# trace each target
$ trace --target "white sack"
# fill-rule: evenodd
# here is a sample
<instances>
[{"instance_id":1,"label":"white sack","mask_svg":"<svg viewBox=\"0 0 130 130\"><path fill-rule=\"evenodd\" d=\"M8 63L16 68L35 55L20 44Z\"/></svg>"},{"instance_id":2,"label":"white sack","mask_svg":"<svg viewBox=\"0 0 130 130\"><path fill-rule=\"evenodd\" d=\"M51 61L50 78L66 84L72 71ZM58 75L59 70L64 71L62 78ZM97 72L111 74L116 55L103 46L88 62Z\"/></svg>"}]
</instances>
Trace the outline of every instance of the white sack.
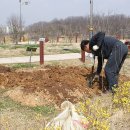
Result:
<instances>
[{"instance_id":1,"label":"white sack","mask_svg":"<svg viewBox=\"0 0 130 130\"><path fill-rule=\"evenodd\" d=\"M63 130L87 130L88 124L88 123L87 119L83 116L79 115L76 111L75 107L72 103L68 101L64 101L61 105L61 109L64 110L56 117L50 122L47 124L46 128L53 128L55 130L60 127Z\"/></svg>"}]
</instances>

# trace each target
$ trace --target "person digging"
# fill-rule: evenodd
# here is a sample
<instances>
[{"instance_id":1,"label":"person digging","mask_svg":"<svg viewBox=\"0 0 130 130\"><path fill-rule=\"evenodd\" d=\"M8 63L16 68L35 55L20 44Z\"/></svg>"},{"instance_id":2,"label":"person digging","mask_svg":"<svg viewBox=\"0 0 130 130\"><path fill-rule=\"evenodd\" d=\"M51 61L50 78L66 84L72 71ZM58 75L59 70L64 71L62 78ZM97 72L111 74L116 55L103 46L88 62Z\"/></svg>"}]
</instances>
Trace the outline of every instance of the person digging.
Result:
<instances>
[{"instance_id":1,"label":"person digging","mask_svg":"<svg viewBox=\"0 0 130 130\"><path fill-rule=\"evenodd\" d=\"M128 53L128 49L127 45L126 45L122 42L115 38L110 36L105 36L105 32L99 32L93 36L90 40L82 40L80 46L82 50L88 53L91 53L95 56L93 57L97 56L98 63L96 72L94 74L92 81L99 79L103 64L105 58L106 60L107 58L107 63L106 63L104 71L105 71L106 80L107 80L109 87L109 91L113 93L115 93L115 88L119 87L118 86L118 76L122 66L125 60Z\"/></svg>"}]
</instances>

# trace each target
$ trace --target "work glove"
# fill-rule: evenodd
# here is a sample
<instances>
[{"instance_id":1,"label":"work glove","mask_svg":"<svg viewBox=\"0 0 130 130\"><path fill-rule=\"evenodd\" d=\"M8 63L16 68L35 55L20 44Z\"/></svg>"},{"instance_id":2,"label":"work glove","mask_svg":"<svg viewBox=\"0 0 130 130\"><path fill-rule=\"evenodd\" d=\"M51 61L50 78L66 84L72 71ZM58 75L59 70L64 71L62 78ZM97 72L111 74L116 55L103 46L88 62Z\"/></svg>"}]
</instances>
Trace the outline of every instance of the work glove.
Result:
<instances>
[{"instance_id":1,"label":"work glove","mask_svg":"<svg viewBox=\"0 0 130 130\"><path fill-rule=\"evenodd\" d=\"M99 48L99 46L95 45L93 47L94 52L95 50L96 52Z\"/></svg>"}]
</instances>

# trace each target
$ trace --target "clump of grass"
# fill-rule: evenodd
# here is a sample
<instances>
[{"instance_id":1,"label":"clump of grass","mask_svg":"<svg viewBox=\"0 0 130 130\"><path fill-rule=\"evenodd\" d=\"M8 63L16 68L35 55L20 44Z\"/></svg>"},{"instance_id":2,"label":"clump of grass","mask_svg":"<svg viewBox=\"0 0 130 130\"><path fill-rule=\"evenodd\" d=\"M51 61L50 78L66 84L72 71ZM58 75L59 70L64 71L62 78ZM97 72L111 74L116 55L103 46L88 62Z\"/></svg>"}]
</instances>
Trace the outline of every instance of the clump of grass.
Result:
<instances>
[{"instance_id":1,"label":"clump of grass","mask_svg":"<svg viewBox=\"0 0 130 130\"><path fill-rule=\"evenodd\" d=\"M39 113L43 115L47 115L50 114L55 113L56 110L54 106L38 106L30 108L37 113Z\"/></svg>"},{"instance_id":2,"label":"clump of grass","mask_svg":"<svg viewBox=\"0 0 130 130\"><path fill-rule=\"evenodd\" d=\"M17 44L19 45L15 45L11 48L13 49L24 48L26 49L28 47L35 48L40 46L38 44L28 45L30 44L21 45Z\"/></svg>"},{"instance_id":3,"label":"clump of grass","mask_svg":"<svg viewBox=\"0 0 130 130\"><path fill-rule=\"evenodd\" d=\"M0 103L0 111L4 110L5 109L9 109L7 108L12 109L19 109L25 107L23 106L19 103L14 101L8 97L3 97L5 98L1 98ZM25 108L27 108L26 106Z\"/></svg>"},{"instance_id":4,"label":"clump of grass","mask_svg":"<svg viewBox=\"0 0 130 130\"><path fill-rule=\"evenodd\" d=\"M14 49L23 48L27 48L28 46L31 47L39 47L39 45L38 44L28 45L30 44L21 45L17 44L19 45L0 45L0 48L5 49Z\"/></svg>"},{"instance_id":5,"label":"clump of grass","mask_svg":"<svg viewBox=\"0 0 130 130\"><path fill-rule=\"evenodd\" d=\"M69 53L80 53L80 50L78 49L71 49L70 48Z\"/></svg>"},{"instance_id":6,"label":"clump of grass","mask_svg":"<svg viewBox=\"0 0 130 130\"><path fill-rule=\"evenodd\" d=\"M10 45L0 45L1 50L2 49L6 49L10 48Z\"/></svg>"},{"instance_id":7,"label":"clump of grass","mask_svg":"<svg viewBox=\"0 0 130 130\"><path fill-rule=\"evenodd\" d=\"M37 66L39 65L27 63L17 63L19 64L14 64L10 67L15 69L24 68L32 68Z\"/></svg>"}]
</instances>

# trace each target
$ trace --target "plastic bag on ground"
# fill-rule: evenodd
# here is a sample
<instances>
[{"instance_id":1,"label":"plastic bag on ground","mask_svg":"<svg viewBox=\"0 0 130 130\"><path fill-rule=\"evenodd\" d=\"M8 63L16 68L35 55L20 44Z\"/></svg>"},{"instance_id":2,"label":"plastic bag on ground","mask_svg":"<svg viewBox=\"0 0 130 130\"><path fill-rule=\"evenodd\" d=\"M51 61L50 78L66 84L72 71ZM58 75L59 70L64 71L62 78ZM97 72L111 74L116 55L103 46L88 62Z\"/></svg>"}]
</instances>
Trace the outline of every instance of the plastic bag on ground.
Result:
<instances>
[{"instance_id":1,"label":"plastic bag on ground","mask_svg":"<svg viewBox=\"0 0 130 130\"><path fill-rule=\"evenodd\" d=\"M50 122L46 125L45 130L58 130L56 129L61 130L87 130L88 125L88 121L87 120L84 116L80 115L76 112L75 106L70 102L69 101L65 101L61 104L61 108L63 111L56 117Z\"/></svg>"}]
</instances>

